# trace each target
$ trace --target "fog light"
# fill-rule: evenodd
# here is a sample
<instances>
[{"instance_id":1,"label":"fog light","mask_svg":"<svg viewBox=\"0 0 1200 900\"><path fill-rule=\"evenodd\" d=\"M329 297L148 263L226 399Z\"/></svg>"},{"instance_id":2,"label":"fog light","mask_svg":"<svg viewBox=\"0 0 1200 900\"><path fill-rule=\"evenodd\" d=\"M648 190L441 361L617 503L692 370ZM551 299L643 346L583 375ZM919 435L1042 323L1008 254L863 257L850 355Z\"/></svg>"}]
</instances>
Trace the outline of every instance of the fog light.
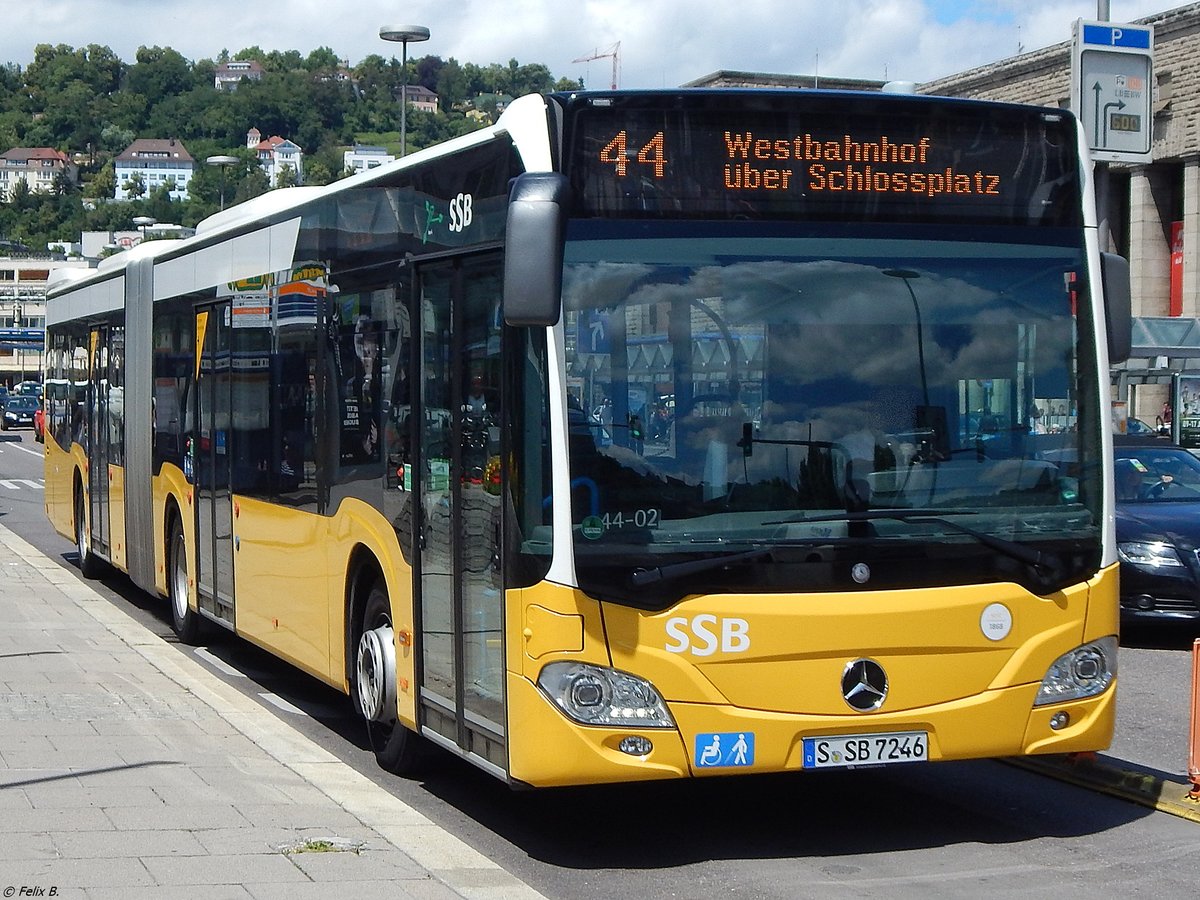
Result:
<instances>
[{"instance_id":1,"label":"fog light","mask_svg":"<svg viewBox=\"0 0 1200 900\"><path fill-rule=\"evenodd\" d=\"M640 757L649 755L653 748L652 742L647 738L640 736L627 736L620 741L619 746L620 751L627 754Z\"/></svg>"},{"instance_id":2,"label":"fog light","mask_svg":"<svg viewBox=\"0 0 1200 900\"><path fill-rule=\"evenodd\" d=\"M1070 717L1068 713L1060 711L1052 716L1049 722L1051 729L1056 731L1066 727L1070 722Z\"/></svg>"}]
</instances>

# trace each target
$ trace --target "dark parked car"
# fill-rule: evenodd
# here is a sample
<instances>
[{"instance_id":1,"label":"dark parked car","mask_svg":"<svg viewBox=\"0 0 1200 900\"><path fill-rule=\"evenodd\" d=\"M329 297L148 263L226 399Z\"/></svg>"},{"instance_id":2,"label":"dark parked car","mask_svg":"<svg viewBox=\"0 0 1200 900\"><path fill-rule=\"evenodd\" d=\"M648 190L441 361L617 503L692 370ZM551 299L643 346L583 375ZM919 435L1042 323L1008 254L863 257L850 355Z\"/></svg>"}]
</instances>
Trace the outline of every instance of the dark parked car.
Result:
<instances>
[{"instance_id":1,"label":"dark parked car","mask_svg":"<svg viewBox=\"0 0 1200 900\"><path fill-rule=\"evenodd\" d=\"M1169 427L1164 426L1156 428L1139 419L1130 417L1126 422L1126 432L1114 434L1114 444L1132 444L1152 442L1173 443Z\"/></svg>"},{"instance_id":2,"label":"dark parked car","mask_svg":"<svg viewBox=\"0 0 1200 900\"><path fill-rule=\"evenodd\" d=\"M1187 620L1200 621L1200 460L1187 450L1169 444L1151 443L1140 445L1120 445L1115 448L1116 529L1120 567L1121 616L1124 622Z\"/></svg>"},{"instance_id":3,"label":"dark parked car","mask_svg":"<svg viewBox=\"0 0 1200 900\"><path fill-rule=\"evenodd\" d=\"M33 427L33 416L38 407L38 399L33 396L10 395L4 405L3 412L0 416L0 431L18 427Z\"/></svg>"}]
</instances>

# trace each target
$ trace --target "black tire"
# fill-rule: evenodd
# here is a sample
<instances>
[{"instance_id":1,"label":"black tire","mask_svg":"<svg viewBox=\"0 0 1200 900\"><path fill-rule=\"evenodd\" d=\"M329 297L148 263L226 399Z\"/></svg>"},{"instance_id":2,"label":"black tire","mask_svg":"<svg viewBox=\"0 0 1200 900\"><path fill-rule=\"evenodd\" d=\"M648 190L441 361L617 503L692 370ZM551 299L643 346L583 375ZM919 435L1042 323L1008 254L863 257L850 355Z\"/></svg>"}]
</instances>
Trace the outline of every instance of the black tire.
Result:
<instances>
[{"instance_id":1,"label":"black tire","mask_svg":"<svg viewBox=\"0 0 1200 900\"><path fill-rule=\"evenodd\" d=\"M102 575L104 567L103 562L91 551L89 535L86 523L86 509L82 490L77 490L75 496L75 510L74 519L75 543L79 558L79 567L82 575L89 579L97 579Z\"/></svg>"},{"instance_id":2,"label":"black tire","mask_svg":"<svg viewBox=\"0 0 1200 900\"><path fill-rule=\"evenodd\" d=\"M356 710L366 723L370 745L381 768L398 775L411 775L419 769L425 757L427 744L417 733L407 728L396 719L395 694L396 676L394 660L394 640L391 636L392 622L387 591L381 578L372 584L364 610L354 652L354 664L351 674L351 692ZM390 667L385 660L380 666L380 653L386 653L388 644L391 648ZM379 710L373 716L367 711L373 707ZM385 629L382 641L377 629Z\"/></svg>"},{"instance_id":3,"label":"black tire","mask_svg":"<svg viewBox=\"0 0 1200 900\"><path fill-rule=\"evenodd\" d=\"M198 613L190 608L189 601L186 543L180 524L176 521L172 526L167 547L168 581L168 594L171 610L173 630L182 643L193 645L199 642L201 621Z\"/></svg>"}]
</instances>

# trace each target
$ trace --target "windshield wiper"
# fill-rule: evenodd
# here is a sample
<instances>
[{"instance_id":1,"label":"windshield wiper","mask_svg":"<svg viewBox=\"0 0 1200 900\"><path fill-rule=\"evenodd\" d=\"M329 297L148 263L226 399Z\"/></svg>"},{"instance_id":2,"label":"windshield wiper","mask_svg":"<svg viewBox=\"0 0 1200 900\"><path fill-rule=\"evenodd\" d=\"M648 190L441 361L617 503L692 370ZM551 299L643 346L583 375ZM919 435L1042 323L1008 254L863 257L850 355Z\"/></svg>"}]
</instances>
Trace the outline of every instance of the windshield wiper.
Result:
<instances>
[{"instance_id":1,"label":"windshield wiper","mask_svg":"<svg viewBox=\"0 0 1200 900\"><path fill-rule=\"evenodd\" d=\"M639 569L631 574L631 583L636 587L642 587L660 581L673 579L729 566L747 563L771 555L773 550L767 546L753 550L677 563L646 569Z\"/></svg>"},{"instance_id":2,"label":"windshield wiper","mask_svg":"<svg viewBox=\"0 0 1200 900\"><path fill-rule=\"evenodd\" d=\"M922 510L892 509L871 510L812 517L799 517L763 523L764 525L797 524L837 521L867 521L884 519L915 523L934 523L974 538L981 544L1032 568L1043 578L1055 578L1062 570L1063 563L1056 554L1048 554L1024 544L985 533L943 517L947 515L978 515L972 510L930 508Z\"/></svg>"},{"instance_id":3,"label":"windshield wiper","mask_svg":"<svg viewBox=\"0 0 1200 900\"><path fill-rule=\"evenodd\" d=\"M946 515L977 515L975 511L950 508L944 509L933 508L919 511L899 509L875 510L808 517L798 517L763 523L764 525L801 524L840 521L855 522L887 519L915 523L934 523L971 537L982 545L1031 568L1043 587L1050 588L1063 572L1063 562L1058 555L1043 552L1027 545L988 534L942 517ZM629 578L633 587L640 587L727 567L741 565L772 556L775 548L813 544L825 544L845 539L815 538L773 540L770 545L746 551L655 567L636 569Z\"/></svg>"}]
</instances>

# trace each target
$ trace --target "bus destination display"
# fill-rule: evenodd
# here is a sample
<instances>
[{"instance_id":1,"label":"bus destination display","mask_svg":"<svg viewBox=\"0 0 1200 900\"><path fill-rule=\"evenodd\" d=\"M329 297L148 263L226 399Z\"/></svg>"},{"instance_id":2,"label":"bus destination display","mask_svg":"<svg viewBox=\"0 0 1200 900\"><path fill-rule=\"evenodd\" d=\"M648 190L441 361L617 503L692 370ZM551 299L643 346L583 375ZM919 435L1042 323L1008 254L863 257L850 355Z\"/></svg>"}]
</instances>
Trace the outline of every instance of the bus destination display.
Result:
<instances>
[{"instance_id":1,"label":"bus destination display","mask_svg":"<svg viewBox=\"0 0 1200 900\"><path fill-rule=\"evenodd\" d=\"M798 110L781 115L706 108L689 111L594 107L579 112L572 178L589 215L646 215L784 217L884 220L985 220L1029 224L1062 224L1061 215L1078 205L1078 175L1071 165L1074 137L1066 115L1020 110L1007 121L910 104L907 114L856 116Z\"/></svg>"}]
</instances>

